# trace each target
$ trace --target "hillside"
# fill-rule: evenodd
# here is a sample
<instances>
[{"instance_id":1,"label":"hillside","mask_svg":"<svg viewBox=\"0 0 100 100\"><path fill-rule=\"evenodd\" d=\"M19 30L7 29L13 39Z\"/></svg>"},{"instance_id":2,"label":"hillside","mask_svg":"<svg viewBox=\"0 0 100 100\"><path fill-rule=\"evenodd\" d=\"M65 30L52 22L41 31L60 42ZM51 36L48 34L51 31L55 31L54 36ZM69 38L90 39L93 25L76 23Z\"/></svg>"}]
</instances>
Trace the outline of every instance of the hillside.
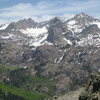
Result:
<instances>
[{"instance_id":1,"label":"hillside","mask_svg":"<svg viewBox=\"0 0 100 100\"><path fill-rule=\"evenodd\" d=\"M55 17L47 21L39 22L33 21L35 20L31 18L18 20L18 21L3 25L0 26L0 81L7 85L9 85L13 86L17 88L23 89L26 91L30 91L34 92L34 91L40 94L47 94L50 96L65 94L79 90L83 85L87 84L87 81L92 72L98 72L100 68L100 20L92 17L87 14L83 13L81 13L76 15L72 18L65 20L64 19L59 17Z\"/></svg>"},{"instance_id":2,"label":"hillside","mask_svg":"<svg viewBox=\"0 0 100 100\"><path fill-rule=\"evenodd\" d=\"M49 95L40 94L35 92L27 91L26 91L22 89L7 85L5 85L1 83L0 84L0 100L43 100L51 97L47 96Z\"/></svg>"}]
</instances>

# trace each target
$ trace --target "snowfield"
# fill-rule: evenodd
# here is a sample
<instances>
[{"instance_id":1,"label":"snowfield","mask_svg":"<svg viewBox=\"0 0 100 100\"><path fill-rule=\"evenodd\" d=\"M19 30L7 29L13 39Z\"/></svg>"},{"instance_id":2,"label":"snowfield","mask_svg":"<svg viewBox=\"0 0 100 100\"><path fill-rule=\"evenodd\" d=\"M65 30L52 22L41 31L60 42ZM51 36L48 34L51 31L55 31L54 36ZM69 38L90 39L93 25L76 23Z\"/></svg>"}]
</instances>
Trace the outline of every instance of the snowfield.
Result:
<instances>
[{"instance_id":1,"label":"snowfield","mask_svg":"<svg viewBox=\"0 0 100 100\"><path fill-rule=\"evenodd\" d=\"M41 34L46 33L47 33L47 28L45 27L39 28L35 27L37 28L27 28L26 30L20 29L21 32L28 35L28 36L37 37Z\"/></svg>"},{"instance_id":2,"label":"snowfield","mask_svg":"<svg viewBox=\"0 0 100 100\"><path fill-rule=\"evenodd\" d=\"M1 25L0 30L5 30L8 26L10 24L3 24L5 25Z\"/></svg>"}]
</instances>

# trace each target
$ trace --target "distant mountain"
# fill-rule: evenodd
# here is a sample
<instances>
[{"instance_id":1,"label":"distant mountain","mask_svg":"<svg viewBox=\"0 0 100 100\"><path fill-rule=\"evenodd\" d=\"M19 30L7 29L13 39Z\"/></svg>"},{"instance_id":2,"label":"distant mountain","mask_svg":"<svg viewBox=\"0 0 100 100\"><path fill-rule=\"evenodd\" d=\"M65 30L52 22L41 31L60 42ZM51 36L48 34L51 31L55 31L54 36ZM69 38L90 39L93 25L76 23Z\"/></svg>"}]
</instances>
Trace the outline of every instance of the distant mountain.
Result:
<instances>
[{"instance_id":1,"label":"distant mountain","mask_svg":"<svg viewBox=\"0 0 100 100\"><path fill-rule=\"evenodd\" d=\"M82 14L79 14L75 16L67 21L66 20L66 24L69 30L70 30L74 33L80 33L84 28L88 26L92 23L96 21L100 21L97 19L93 18L90 16L84 13L80 13Z\"/></svg>"},{"instance_id":2,"label":"distant mountain","mask_svg":"<svg viewBox=\"0 0 100 100\"><path fill-rule=\"evenodd\" d=\"M2 34L1 37L3 39L11 39L15 41L15 37L18 41L19 37L21 41L22 38L22 41L28 41L24 43L26 44L24 45L36 46L36 47L42 45L46 44L53 45L60 45L58 46L64 45L64 46L68 44L71 45L72 45L78 42L80 39L78 36L78 35L81 31L82 34L83 28L85 31L85 28L89 27L89 26L94 24L99 26L100 23L98 19L93 18L90 16L84 13L81 13L66 21L65 22L60 19L61 18L56 17L52 19L49 21L38 23L34 21L34 20L30 18L28 19L24 19L17 22L13 22L8 25L1 25L0 32ZM23 45L25 44L21 44ZM24 37L24 40L23 39Z\"/></svg>"}]
</instances>

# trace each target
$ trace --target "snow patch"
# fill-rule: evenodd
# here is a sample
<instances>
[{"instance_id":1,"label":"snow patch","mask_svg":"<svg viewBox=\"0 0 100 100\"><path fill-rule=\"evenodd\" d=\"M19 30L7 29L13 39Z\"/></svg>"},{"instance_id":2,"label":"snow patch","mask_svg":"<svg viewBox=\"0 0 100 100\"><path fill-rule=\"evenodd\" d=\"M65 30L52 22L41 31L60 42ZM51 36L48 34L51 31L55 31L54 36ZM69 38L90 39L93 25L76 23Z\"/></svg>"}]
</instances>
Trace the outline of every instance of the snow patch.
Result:
<instances>
[{"instance_id":1,"label":"snow patch","mask_svg":"<svg viewBox=\"0 0 100 100\"><path fill-rule=\"evenodd\" d=\"M65 38L62 38L66 41L67 41L68 44L72 45L72 42L69 40Z\"/></svg>"},{"instance_id":2,"label":"snow patch","mask_svg":"<svg viewBox=\"0 0 100 100\"><path fill-rule=\"evenodd\" d=\"M74 20L70 21L69 20L68 25L75 25L76 23L76 21Z\"/></svg>"},{"instance_id":3,"label":"snow patch","mask_svg":"<svg viewBox=\"0 0 100 100\"><path fill-rule=\"evenodd\" d=\"M53 45L53 43L46 41L42 44L47 45Z\"/></svg>"},{"instance_id":4,"label":"snow patch","mask_svg":"<svg viewBox=\"0 0 100 100\"><path fill-rule=\"evenodd\" d=\"M99 34L95 35L90 35L90 33L87 37L83 38L78 42L77 43L78 46L85 46L92 45L98 47L100 47L100 35ZM95 37L96 37L96 38L95 39Z\"/></svg>"},{"instance_id":5,"label":"snow patch","mask_svg":"<svg viewBox=\"0 0 100 100\"><path fill-rule=\"evenodd\" d=\"M44 35L41 39L41 37L36 38L36 39L31 41L30 46L35 46L36 47L44 44L44 43L47 38L48 34L44 34Z\"/></svg>"},{"instance_id":6,"label":"snow patch","mask_svg":"<svg viewBox=\"0 0 100 100\"><path fill-rule=\"evenodd\" d=\"M70 20L67 24L68 30L72 31L72 33L79 33L83 31L81 30L85 29L80 25L77 24L77 21L73 20L71 22Z\"/></svg>"},{"instance_id":7,"label":"snow patch","mask_svg":"<svg viewBox=\"0 0 100 100\"><path fill-rule=\"evenodd\" d=\"M95 21L92 23L90 24L95 24L99 27L97 28L100 28L100 22L99 21Z\"/></svg>"},{"instance_id":8,"label":"snow patch","mask_svg":"<svg viewBox=\"0 0 100 100\"><path fill-rule=\"evenodd\" d=\"M24 34L28 35L28 36L33 38L30 40L30 46L35 46L36 47L44 44L47 38L48 34L47 32L48 32L47 28L45 26L41 28L35 27L37 28L27 28L26 30L20 29L20 31Z\"/></svg>"},{"instance_id":9,"label":"snow patch","mask_svg":"<svg viewBox=\"0 0 100 100\"><path fill-rule=\"evenodd\" d=\"M58 63L62 62L60 61L63 60L64 56L64 52L62 56L61 56L57 62Z\"/></svg>"},{"instance_id":10,"label":"snow patch","mask_svg":"<svg viewBox=\"0 0 100 100\"><path fill-rule=\"evenodd\" d=\"M47 31L46 27L39 28L35 27L37 28L27 28L26 30L20 29L21 32L28 35L29 36L36 37L41 34L46 33L47 33Z\"/></svg>"},{"instance_id":11,"label":"snow patch","mask_svg":"<svg viewBox=\"0 0 100 100\"><path fill-rule=\"evenodd\" d=\"M2 39L8 39L14 37L15 35L8 33L8 35L6 36L1 36Z\"/></svg>"},{"instance_id":12,"label":"snow patch","mask_svg":"<svg viewBox=\"0 0 100 100\"><path fill-rule=\"evenodd\" d=\"M0 29L1 30L5 30L8 26L8 24L5 24L1 26Z\"/></svg>"}]
</instances>

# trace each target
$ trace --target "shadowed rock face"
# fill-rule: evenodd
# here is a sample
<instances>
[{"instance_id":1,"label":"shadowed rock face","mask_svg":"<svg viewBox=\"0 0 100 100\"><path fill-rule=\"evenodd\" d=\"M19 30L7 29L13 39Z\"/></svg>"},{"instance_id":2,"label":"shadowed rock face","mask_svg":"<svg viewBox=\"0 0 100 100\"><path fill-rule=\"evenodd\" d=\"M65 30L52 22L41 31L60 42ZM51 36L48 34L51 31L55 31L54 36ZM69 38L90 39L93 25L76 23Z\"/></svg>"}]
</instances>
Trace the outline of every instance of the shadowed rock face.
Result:
<instances>
[{"instance_id":1,"label":"shadowed rock face","mask_svg":"<svg viewBox=\"0 0 100 100\"><path fill-rule=\"evenodd\" d=\"M100 73L97 74L96 72L95 74L91 75L89 82L89 83L85 88L85 89L81 94L79 98L79 100L100 100Z\"/></svg>"},{"instance_id":2,"label":"shadowed rock face","mask_svg":"<svg viewBox=\"0 0 100 100\"><path fill-rule=\"evenodd\" d=\"M50 26L48 30L49 35L48 36L47 40L52 43L54 43L54 45L62 45L66 44L66 40L65 42L63 32L65 32L65 30L63 26L64 26L64 25L59 18L56 17L50 21Z\"/></svg>"},{"instance_id":3,"label":"shadowed rock face","mask_svg":"<svg viewBox=\"0 0 100 100\"><path fill-rule=\"evenodd\" d=\"M100 30L97 25L90 25L90 26L84 29L80 34L82 38L85 37L87 37L89 35L99 35L100 34Z\"/></svg>"},{"instance_id":4,"label":"shadowed rock face","mask_svg":"<svg viewBox=\"0 0 100 100\"><path fill-rule=\"evenodd\" d=\"M60 57L61 53L62 54L59 50L60 49L56 48L53 46L43 45L45 46L41 46L37 48L35 52L33 52L33 60L35 57L35 61L38 62L48 62L46 61L54 62L55 59L59 57Z\"/></svg>"}]
</instances>

